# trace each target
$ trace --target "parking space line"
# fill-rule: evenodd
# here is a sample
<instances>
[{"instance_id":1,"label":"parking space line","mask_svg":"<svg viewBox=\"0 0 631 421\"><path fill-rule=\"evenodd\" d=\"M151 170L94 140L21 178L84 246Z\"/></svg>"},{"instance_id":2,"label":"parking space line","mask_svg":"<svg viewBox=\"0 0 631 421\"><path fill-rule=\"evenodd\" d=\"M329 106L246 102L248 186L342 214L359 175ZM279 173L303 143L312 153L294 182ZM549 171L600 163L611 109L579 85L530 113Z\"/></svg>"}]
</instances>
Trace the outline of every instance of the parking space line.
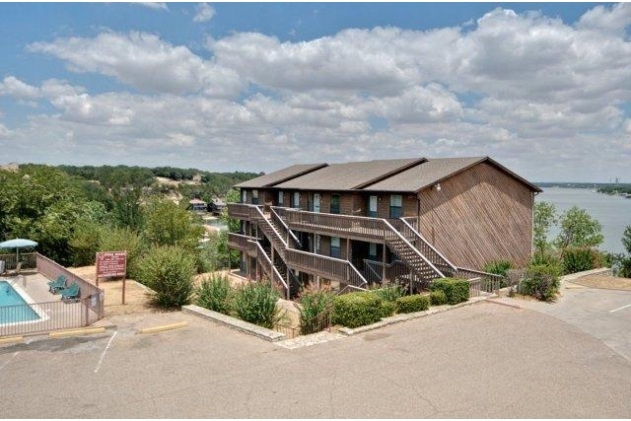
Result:
<instances>
[{"instance_id":1,"label":"parking space line","mask_svg":"<svg viewBox=\"0 0 631 421\"><path fill-rule=\"evenodd\" d=\"M1 370L13 360L19 353L19 351L17 351L1 366L0 365L0 370Z\"/></svg>"},{"instance_id":2,"label":"parking space line","mask_svg":"<svg viewBox=\"0 0 631 421\"><path fill-rule=\"evenodd\" d=\"M614 313L621 310L631 307L631 304L627 304L629 305L622 306L618 308L612 310L608 313Z\"/></svg>"},{"instance_id":3,"label":"parking space line","mask_svg":"<svg viewBox=\"0 0 631 421\"><path fill-rule=\"evenodd\" d=\"M110 347L113 340L117 333L117 331L115 331L108 342L100 358L94 371L94 373L97 373L99 370L103 361L104 357L106 353Z\"/></svg>"}]
</instances>

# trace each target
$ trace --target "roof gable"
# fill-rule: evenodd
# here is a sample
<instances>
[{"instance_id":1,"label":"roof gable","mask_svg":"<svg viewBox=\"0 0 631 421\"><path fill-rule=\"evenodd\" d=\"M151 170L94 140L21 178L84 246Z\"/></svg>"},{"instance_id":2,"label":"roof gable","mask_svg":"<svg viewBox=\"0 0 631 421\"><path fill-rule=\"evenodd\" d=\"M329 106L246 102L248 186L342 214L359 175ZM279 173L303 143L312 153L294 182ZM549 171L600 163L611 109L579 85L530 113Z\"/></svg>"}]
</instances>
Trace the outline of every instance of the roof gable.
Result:
<instances>
[{"instance_id":1,"label":"roof gable","mask_svg":"<svg viewBox=\"0 0 631 421\"><path fill-rule=\"evenodd\" d=\"M267 174L255 178L235 185L236 188L260 188L271 187L277 184L322 168L327 166L329 164L323 163L318 164L298 164Z\"/></svg>"}]
</instances>

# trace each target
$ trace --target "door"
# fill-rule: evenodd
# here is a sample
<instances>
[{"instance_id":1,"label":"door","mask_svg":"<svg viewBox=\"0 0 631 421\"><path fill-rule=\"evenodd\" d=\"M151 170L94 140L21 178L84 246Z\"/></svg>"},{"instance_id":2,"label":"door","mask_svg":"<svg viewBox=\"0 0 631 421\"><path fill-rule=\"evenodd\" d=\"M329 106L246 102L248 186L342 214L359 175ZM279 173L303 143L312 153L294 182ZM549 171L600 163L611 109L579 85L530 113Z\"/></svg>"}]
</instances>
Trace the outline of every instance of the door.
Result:
<instances>
[{"instance_id":1,"label":"door","mask_svg":"<svg viewBox=\"0 0 631 421\"><path fill-rule=\"evenodd\" d=\"M317 193L313 195L313 212L320 212L320 194Z\"/></svg>"},{"instance_id":2,"label":"door","mask_svg":"<svg viewBox=\"0 0 631 421\"><path fill-rule=\"evenodd\" d=\"M369 209L368 216L371 217L377 217L377 209L378 197L376 196L370 196L369 199Z\"/></svg>"}]
</instances>

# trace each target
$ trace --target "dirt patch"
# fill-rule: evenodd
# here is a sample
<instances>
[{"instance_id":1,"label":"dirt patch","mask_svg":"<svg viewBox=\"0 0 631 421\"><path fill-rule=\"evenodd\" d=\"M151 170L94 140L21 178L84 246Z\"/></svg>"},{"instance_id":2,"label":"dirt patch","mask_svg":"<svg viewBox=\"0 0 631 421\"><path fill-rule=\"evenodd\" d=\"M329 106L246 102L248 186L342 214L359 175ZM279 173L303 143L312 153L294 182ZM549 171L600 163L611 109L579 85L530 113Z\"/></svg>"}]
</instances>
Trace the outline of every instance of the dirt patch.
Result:
<instances>
[{"instance_id":1,"label":"dirt patch","mask_svg":"<svg viewBox=\"0 0 631 421\"><path fill-rule=\"evenodd\" d=\"M125 284L125 305L122 304L122 294L123 280L99 280L99 288L103 289L105 293L105 300L104 305L105 317L135 313L149 313L160 312L164 310L155 308L150 305L146 289L141 285L132 280L128 279ZM78 275L96 285L96 266L87 266L86 267L68 268L69 271Z\"/></svg>"},{"instance_id":2,"label":"dirt patch","mask_svg":"<svg viewBox=\"0 0 631 421\"><path fill-rule=\"evenodd\" d=\"M575 283L584 286L595 288L621 290L631 291L631 279L615 277L607 275L588 275L568 282Z\"/></svg>"}]
</instances>

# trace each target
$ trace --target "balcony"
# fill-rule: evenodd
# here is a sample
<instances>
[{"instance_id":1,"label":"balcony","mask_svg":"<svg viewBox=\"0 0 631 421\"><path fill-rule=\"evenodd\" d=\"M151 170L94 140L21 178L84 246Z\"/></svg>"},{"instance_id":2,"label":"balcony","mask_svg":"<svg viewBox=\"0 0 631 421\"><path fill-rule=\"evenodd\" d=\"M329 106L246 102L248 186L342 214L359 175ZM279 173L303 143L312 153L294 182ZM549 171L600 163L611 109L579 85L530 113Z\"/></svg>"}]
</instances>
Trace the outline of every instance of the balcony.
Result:
<instances>
[{"instance_id":1,"label":"balcony","mask_svg":"<svg viewBox=\"0 0 631 421\"><path fill-rule=\"evenodd\" d=\"M247 254L251 257L256 257L256 244L251 241L257 241L256 237L245 236L247 235L233 233L229 233L228 238L228 245L230 248L235 249Z\"/></svg>"},{"instance_id":2,"label":"balcony","mask_svg":"<svg viewBox=\"0 0 631 421\"><path fill-rule=\"evenodd\" d=\"M382 219L355 216L331 214L300 211L288 209L285 215L285 220L290 229L299 231L312 232L324 235L349 238L364 241L380 242L384 240L386 230L390 230Z\"/></svg>"},{"instance_id":3,"label":"balcony","mask_svg":"<svg viewBox=\"0 0 631 421\"><path fill-rule=\"evenodd\" d=\"M228 203L228 214L230 218L232 218L249 221L252 210L253 205L249 204L235 203Z\"/></svg>"}]
</instances>

